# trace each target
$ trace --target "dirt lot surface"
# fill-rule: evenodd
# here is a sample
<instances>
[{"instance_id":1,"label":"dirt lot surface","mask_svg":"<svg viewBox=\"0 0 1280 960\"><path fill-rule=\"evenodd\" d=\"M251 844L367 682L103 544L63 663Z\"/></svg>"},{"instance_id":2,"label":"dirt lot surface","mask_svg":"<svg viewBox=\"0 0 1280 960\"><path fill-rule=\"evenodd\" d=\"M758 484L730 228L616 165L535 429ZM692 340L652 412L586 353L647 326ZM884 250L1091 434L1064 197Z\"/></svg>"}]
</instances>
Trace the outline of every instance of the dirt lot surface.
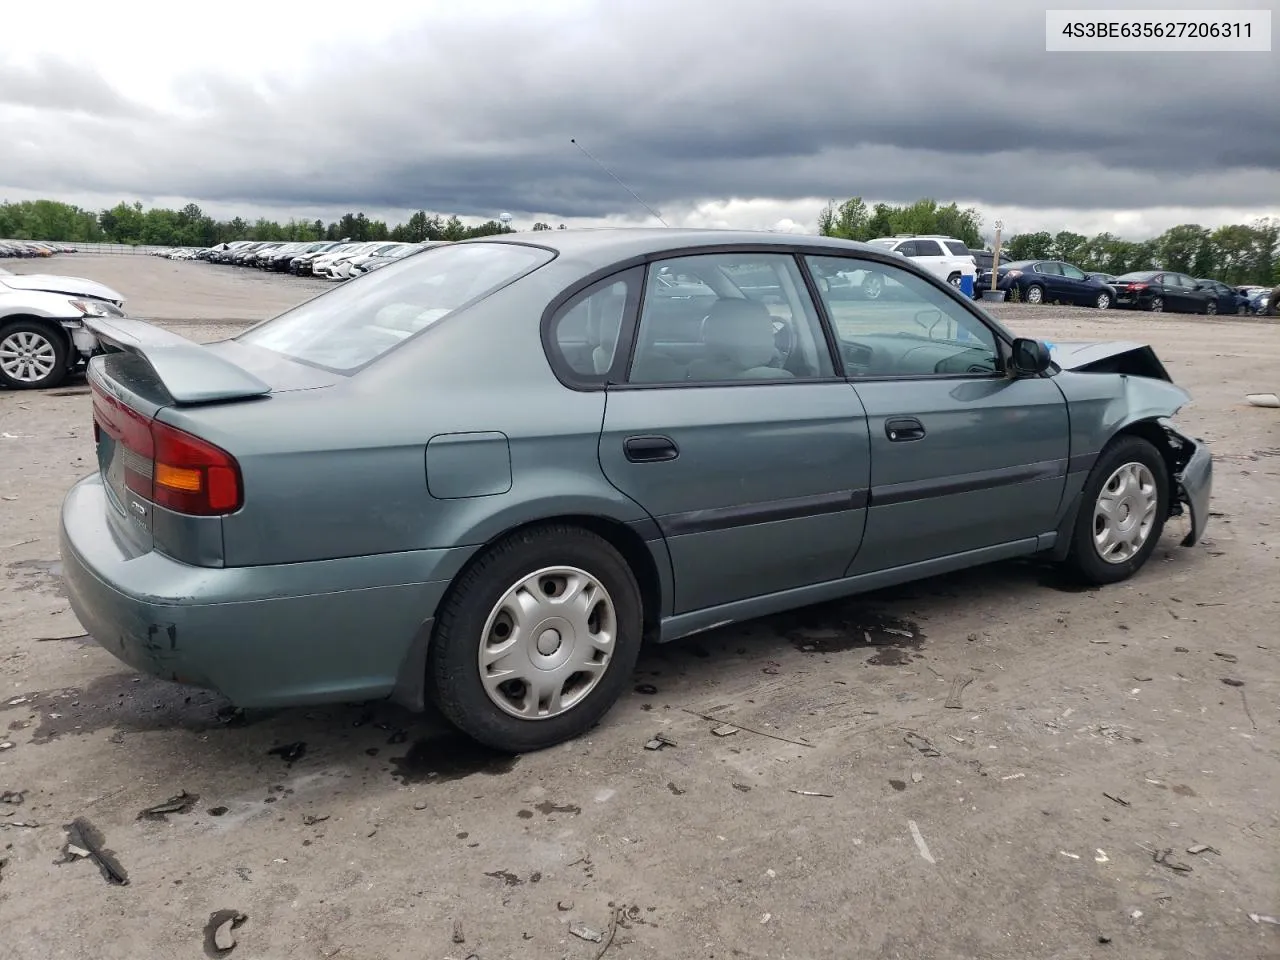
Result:
<instances>
[{"instance_id":1,"label":"dirt lot surface","mask_svg":"<svg viewBox=\"0 0 1280 960\"><path fill-rule=\"evenodd\" d=\"M1033 564L1005 564L721 630L645 654L631 693L588 738L516 760L485 756L435 721L376 704L231 717L217 696L139 677L83 636L60 588L55 519L62 494L92 463L90 403L82 381L39 395L0 392L0 785L0 869L0 954L7 959L213 957L211 918L243 912L235 958L584 958L762 958L1280 958L1280 928L1248 915L1280 915L1280 510L1280 417L1243 403L1245 392L1280 388L1280 325L1055 308L997 307L1016 330L1053 339L1149 339L1196 400L1179 418L1217 454L1214 514L1202 545L1181 549L1182 521L1173 521L1147 569L1127 585L1079 592ZM121 289L135 312L201 340L218 338L309 296L324 284L198 263L66 256L12 268L88 276ZM86 818L117 864L129 884L110 884L91 857L61 864L74 818ZM149 820L139 811L186 791L191 807ZM962 710L944 706L956 680L966 681ZM676 742L657 752L643 747L659 731ZM575 936L579 924L605 935L600 943ZM731 736L712 735L721 720L741 725Z\"/></svg>"}]
</instances>

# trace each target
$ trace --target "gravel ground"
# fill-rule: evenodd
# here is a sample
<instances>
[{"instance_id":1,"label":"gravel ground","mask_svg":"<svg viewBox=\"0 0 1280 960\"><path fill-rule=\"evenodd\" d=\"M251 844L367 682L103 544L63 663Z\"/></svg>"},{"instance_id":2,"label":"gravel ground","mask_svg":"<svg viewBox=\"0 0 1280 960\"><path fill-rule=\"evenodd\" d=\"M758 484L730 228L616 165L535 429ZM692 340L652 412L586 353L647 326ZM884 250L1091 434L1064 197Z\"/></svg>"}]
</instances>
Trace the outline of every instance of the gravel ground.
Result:
<instances>
[{"instance_id":1,"label":"gravel ground","mask_svg":"<svg viewBox=\"0 0 1280 960\"><path fill-rule=\"evenodd\" d=\"M1212 444L1217 460L1214 513L1204 544L1183 550L1176 520L1145 571L1126 585L1079 592L1033 564L1007 563L717 631L644 655L631 693L588 738L514 761L491 757L451 735L440 721L375 704L229 718L220 698L136 676L81 634L60 587L55 523L59 499L92 462L89 397L81 381L41 394L0 393L0 793L0 860L0 954L7 959L198 957L223 910L242 912L236 958L597 958L616 960L655 958L1199 958L1280 956L1280 927L1250 921L1249 913L1280 915L1280 754L1277 749L1280 422L1275 411L1248 407L1245 392L1280 389L1280 325L1006 305L994 309L1017 331L1053 339L1131 339L1151 342L1196 399L1179 420ZM158 258L68 256L5 266L93 277L124 291L133 311L201 340L218 339L313 295L324 283ZM119 866L130 883L112 885L90 859L61 863L73 819L85 817ZM148 820L139 811L186 791L191 808ZM956 677L970 679L960 711L943 707ZM654 753L642 745L658 731L677 743ZM732 737L711 734L721 718L742 726ZM606 936L599 944L573 935L578 923Z\"/></svg>"}]
</instances>

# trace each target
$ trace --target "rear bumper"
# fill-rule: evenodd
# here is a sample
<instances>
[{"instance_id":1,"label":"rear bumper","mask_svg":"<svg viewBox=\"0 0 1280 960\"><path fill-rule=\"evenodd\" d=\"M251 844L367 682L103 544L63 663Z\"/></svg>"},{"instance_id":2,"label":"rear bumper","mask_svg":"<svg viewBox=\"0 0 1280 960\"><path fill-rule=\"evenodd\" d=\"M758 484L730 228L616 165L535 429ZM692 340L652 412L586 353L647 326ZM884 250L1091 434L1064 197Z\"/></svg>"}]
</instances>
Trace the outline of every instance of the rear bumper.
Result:
<instances>
[{"instance_id":1,"label":"rear bumper","mask_svg":"<svg viewBox=\"0 0 1280 960\"><path fill-rule=\"evenodd\" d=\"M120 543L109 528L106 511L111 509L101 479L96 474L76 484L63 501L60 524L60 545L68 599L84 628L106 650L131 667L163 679L217 690L241 707L270 707L391 697L412 703L420 699L421 676L413 675L424 660L431 619L450 581L471 553L471 547L270 566L224 569L189 566L153 551L138 555Z\"/></svg>"}]
</instances>

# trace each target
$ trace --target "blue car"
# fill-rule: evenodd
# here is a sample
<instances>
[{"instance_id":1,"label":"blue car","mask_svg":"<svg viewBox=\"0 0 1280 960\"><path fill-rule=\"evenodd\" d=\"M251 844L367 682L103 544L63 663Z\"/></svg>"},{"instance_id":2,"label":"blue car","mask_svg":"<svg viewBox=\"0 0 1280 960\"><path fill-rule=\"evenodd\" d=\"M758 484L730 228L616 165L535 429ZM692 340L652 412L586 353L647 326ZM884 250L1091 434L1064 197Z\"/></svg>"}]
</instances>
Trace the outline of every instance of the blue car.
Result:
<instances>
[{"instance_id":1,"label":"blue car","mask_svg":"<svg viewBox=\"0 0 1280 960\"><path fill-rule=\"evenodd\" d=\"M1055 302L1106 309L1115 304L1115 290L1111 285L1092 278L1083 271L1069 263L1055 260L1025 260L1002 265L998 268L997 289L1005 291L1010 300L1015 292L1021 301L1032 304ZM977 280L979 288L989 290L991 275L989 270Z\"/></svg>"}]
</instances>

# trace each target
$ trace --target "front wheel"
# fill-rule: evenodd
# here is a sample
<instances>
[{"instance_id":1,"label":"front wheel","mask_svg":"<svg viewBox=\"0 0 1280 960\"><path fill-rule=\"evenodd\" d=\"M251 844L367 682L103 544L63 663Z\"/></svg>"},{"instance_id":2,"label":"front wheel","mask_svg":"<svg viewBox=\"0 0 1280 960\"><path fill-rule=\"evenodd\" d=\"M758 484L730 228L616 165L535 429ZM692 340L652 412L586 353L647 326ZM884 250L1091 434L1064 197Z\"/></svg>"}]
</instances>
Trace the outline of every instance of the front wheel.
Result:
<instances>
[{"instance_id":1,"label":"front wheel","mask_svg":"<svg viewBox=\"0 0 1280 960\"><path fill-rule=\"evenodd\" d=\"M1218 312L1218 307L1216 302L1210 301L1206 306L1206 315L1216 315Z\"/></svg>"},{"instance_id":2,"label":"front wheel","mask_svg":"<svg viewBox=\"0 0 1280 960\"><path fill-rule=\"evenodd\" d=\"M61 383L67 375L68 345L64 337L43 324L29 321L18 321L0 327L0 383L14 389L41 389L54 387Z\"/></svg>"},{"instance_id":3,"label":"front wheel","mask_svg":"<svg viewBox=\"0 0 1280 960\"><path fill-rule=\"evenodd\" d=\"M1112 300L1110 294L1104 291L1098 294L1095 303L1095 307L1100 310L1108 309L1111 305Z\"/></svg>"},{"instance_id":4,"label":"front wheel","mask_svg":"<svg viewBox=\"0 0 1280 960\"><path fill-rule=\"evenodd\" d=\"M482 744L504 752L519 753L551 747L591 730L618 699L634 668L642 643L642 605L636 579L623 557L601 537L575 526L551 525L519 531L488 550L457 580L440 609L428 657L427 688L435 704L455 726Z\"/></svg>"},{"instance_id":5,"label":"front wheel","mask_svg":"<svg viewBox=\"0 0 1280 960\"><path fill-rule=\"evenodd\" d=\"M1136 436L1123 436L1107 447L1099 457L1085 483L1066 565L1085 582L1101 585L1128 579L1142 567L1156 547L1168 513L1170 482L1164 458L1151 442Z\"/></svg>"}]
</instances>

